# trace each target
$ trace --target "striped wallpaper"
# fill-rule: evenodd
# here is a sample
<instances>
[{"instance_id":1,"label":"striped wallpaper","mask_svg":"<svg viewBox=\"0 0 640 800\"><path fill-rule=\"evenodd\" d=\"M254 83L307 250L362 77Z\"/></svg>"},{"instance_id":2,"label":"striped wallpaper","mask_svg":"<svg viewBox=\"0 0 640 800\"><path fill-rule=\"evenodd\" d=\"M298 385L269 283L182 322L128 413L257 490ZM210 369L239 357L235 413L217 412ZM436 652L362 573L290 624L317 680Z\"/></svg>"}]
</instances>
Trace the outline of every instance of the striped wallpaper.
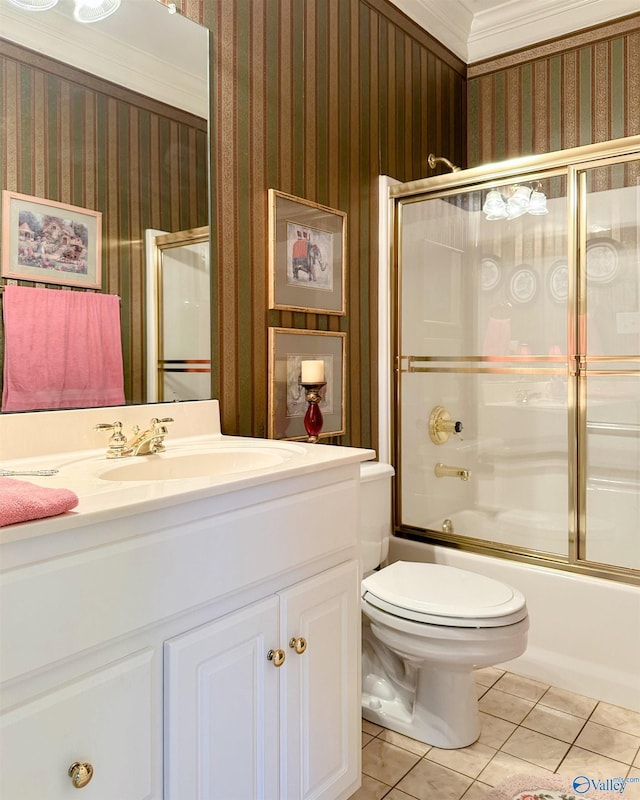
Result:
<instances>
[{"instance_id":1,"label":"striped wallpaper","mask_svg":"<svg viewBox=\"0 0 640 800\"><path fill-rule=\"evenodd\" d=\"M345 444L377 446L377 177L381 172L405 181L425 176L427 153L434 151L462 164L465 159L465 65L385 0L184 0L183 13L211 29L211 176L213 300L213 395L220 398L224 432L263 436L267 430L267 329L272 326L347 332L347 399ZM8 108L17 109L8 124L10 138L4 151L4 186L109 212L105 257L108 264L105 290L122 294L128 399L142 402L143 316L136 310L143 291L141 230L145 227L195 227L204 223L200 190L192 191L195 164L200 163L203 133L163 114L128 105L98 89L80 87L74 77L62 83L44 67L34 71L13 54L2 61ZM267 310L267 188L275 188L348 213L347 314L343 317ZM77 136L84 137L91 152L81 170L67 158L31 160L31 152L56 152ZM59 95L64 109L54 126L30 124L32 108L51 107ZM153 188L144 198L139 192L148 180Z\"/></svg>"},{"instance_id":2,"label":"striped wallpaper","mask_svg":"<svg viewBox=\"0 0 640 800\"><path fill-rule=\"evenodd\" d=\"M347 391L346 432L340 443L362 446L377 446L377 177L381 172L405 181L427 175L426 157L431 150L460 163L465 161L465 66L385 0L209 0L185 4L186 13L205 22L212 32L212 254L214 274L214 393L220 400L224 432L264 436L268 426L268 326L347 332ZM348 212L347 313L344 317L267 310L267 190L272 188Z\"/></svg>"},{"instance_id":3,"label":"striped wallpaper","mask_svg":"<svg viewBox=\"0 0 640 800\"><path fill-rule=\"evenodd\" d=\"M466 66L385 0L184 0L183 13L211 29L211 153L214 396L220 397L224 432L263 436L267 429L267 329L272 326L347 332L347 396L345 445L377 446L377 176L384 173L405 181L427 175L426 158L431 151L463 166L640 133L640 37L638 16L590 32L470 67L467 94ZM63 164L51 179L44 164L13 157L18 138L3 148L5 186L36 195L48 180L58 181L67 202L88 206L91 192L114 213L114 227L109 231L107 291L121 293L126 314L128 390L131 401L141 401L143 316L131 312L142 292L140 229L146 227L203 225L201 201L171 171L190 174L203 146L203 131L158 110L124 108L120 100L93 91L76 106L77 88L73 82L64 100L83 125L63 128L91 139L94 130L104 132L88 175L105 165L109 177L101 183ZM267 188L273 188L348 212L347 313L344 317L267 310ZM13 58L3 62L3 81L14 92L16 107L40 107L49 95L51 76L34 77ZM120 182L135 196L144 171L155 175L155 189L145 202L121 203L114 188ZM134 138L147 137L152 146L139 151L123 138L126 130ZM114 242L119 235L131 244L119 252ZM21 95L29 85L36 94L27 102ZM43 136L42 128L35 123L28 136Z\"/></svg>"},{"instance_id":4,"label":"striped wallpaper","mask_svg":"<svg viewBox=\"0 0 640 800\"><path fill-rule=\"evenodd\" d=\"M630 17L590 30L470 66L468 72L468 167L519 156L542 153L610 140L640 133L640 13Z\"/></svg>"},{"instance_id":5,"label":"striped wallpaper","mask_svg":"<svg viewBox=\"0 0 640 800\"><path fill-rule=\"evenodd\" d=\"M3 101L4 135L1 148L2 188L103 212L103 291L121 296L123 353L126 397L129 402L145 402L144 229L149 228L174 231L208 224L206 121L128 91L0 39L0 79Z\"/></svg>"}]
</instances>

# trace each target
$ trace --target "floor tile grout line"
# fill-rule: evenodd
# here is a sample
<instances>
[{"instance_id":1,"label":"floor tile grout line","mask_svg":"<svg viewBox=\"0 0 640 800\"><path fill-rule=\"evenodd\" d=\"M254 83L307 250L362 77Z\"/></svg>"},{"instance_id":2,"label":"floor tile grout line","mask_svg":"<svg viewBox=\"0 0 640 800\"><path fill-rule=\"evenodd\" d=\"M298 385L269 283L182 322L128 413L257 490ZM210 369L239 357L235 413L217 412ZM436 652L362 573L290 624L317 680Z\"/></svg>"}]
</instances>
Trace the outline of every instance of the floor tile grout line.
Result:
<instances>
[{"instance_id":1,"label":"floor tile grout line","mask_svg":"<svg viewBox=\"0 0 640 800\"><path fill-rule=\"evenodd\" d=\"M585 746L576 744L577 740L584 729L589 720L584 720L582 725L579 730L571 740L562 739L547 732L528 727L525 723L528 715L519 724L513 721L496 715L486 711L481 712L495 719L515 725L515 729L507 737L498 750L501 750L504 746L516 733L518 729L523 728L528 731L535 733L553 740L559 743L568 745L570 749L573 746L577 746L586 751L604 757L612 758L612 760L619 760L598 751ZM401 744L393 742L388 742L391 744L419 758L424 758L436 746L427 745L429 749L424 754L420 755L408 749ZM375 735L365 731L362 732L372 736L372 740L380 737L386 730L384 728ZM640 743L635 751L629 766L633 766L633 763L640 752ZM615 732L626 733L617 728L612 728L608 726L603 726ZM363 750L367 746L372 742L368 742L363 746ZM628 735L640 739L640 737L635 736L634 734L626 734ZM492 745L484 745L496 750ZM386 741L385 739L381 739L382 741ZM627 762L619 762L623 764Z\"/></svg>"},{"instance_id":2,"label":"floor tile grout line","mask_svg":"<svg viewBox=\"0 0 640 800\"><path fill-rule=\"evenodd\" d=\"M594 720L593 716L604 701L580 695L586 699L592 700L595 704L587 716L583 717L570 711L545 704L544 699L550 689L559 689L550 684L540 697L536 700L499 689L504 694L533 704L522 720L515 722L482 709L483 714L514 726L513 730L499 747L481 743L494 752L476 777L467 774L459 769L443 764L429 757L437 749L429 745L425 753L420 755L404 747L401 743L388 741L381 736L388 730L375 723L369 723L379 729L376 733L362 732L372 738L363 746L363 750L376 739L394 746L416 758L415 763L391 786L372 775L362 772L380 785L388 787L381 799L388 797L390 793L397 789L400 783L420 762L425 760L442 768L463 777L471 782L458 800L462 800L475 784L491 786L479 778L500 753L555 775L559 774L573 748L578 748L593 755L618 762L624 768L622 777L626 777L639 768L634 766L640 752L640 743L631 758L630 763L594 750L576 743L587 724L591 722L614 732L624 733L640 741L640 736L624 731L610 723ZM566 751L553 770L519 755L513 755L503 749L516 732L521 729L532 732L566 746ZM539 731L526 725L526 720L538 706L547 711L554 711L580 721L581 725L571 740L561 739L551 733ZM512 673L504 672L494 680L491 685L478 684L478 689L483 690L478 699L495 686L501 678ZM407 792L403 792L409 797L414 798ZM559 690L574 694L567 690Z\"/></svg>"}]
</instances>

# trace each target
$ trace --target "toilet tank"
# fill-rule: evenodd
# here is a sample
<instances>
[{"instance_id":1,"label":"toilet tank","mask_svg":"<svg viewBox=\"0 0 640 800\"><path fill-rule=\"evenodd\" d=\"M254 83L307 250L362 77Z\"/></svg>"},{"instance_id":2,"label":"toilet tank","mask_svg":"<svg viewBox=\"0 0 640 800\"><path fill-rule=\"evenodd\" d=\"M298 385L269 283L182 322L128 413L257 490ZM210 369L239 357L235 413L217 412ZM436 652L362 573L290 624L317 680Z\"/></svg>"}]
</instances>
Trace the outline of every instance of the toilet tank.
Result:
<instances>
[{"instance_id":1,"label":"toilet tank","mask_svg":"<svg viewBox=\"0 0 640 800\"><path fill-rule=\"evenodd\" d=\"M387 555L389 546L389 540L392 530L391 501L392 494L391 480L395 472L392 465L371 461L360 464L360 510L361 518L360 547L362 567L362 575L366 574L380 565Z\"/></svg>"}]
</instances>

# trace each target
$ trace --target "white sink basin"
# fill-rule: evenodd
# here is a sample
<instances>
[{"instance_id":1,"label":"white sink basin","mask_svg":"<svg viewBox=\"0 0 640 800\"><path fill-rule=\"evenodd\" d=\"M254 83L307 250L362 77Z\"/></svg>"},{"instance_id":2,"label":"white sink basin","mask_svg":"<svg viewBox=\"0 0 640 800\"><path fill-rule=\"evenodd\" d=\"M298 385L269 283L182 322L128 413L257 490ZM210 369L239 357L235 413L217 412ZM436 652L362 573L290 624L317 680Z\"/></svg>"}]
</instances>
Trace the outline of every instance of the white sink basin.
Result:
<instances>
[{"instance_id":1,"label":"white sink basin","mask_svg":"<svg viewBox=\"0 0 640 800\"><path fill-rule=\"evenodd\" d=\"M127 458L124 462L115 464L111 461L98 475L99 479L111 481L135 481L178 480L227 475L272 467L282 463L294 455L293 451L277 447L244 448L216 447L216 449L198 452L179 452Z\"/></svg>"}]
</instances>

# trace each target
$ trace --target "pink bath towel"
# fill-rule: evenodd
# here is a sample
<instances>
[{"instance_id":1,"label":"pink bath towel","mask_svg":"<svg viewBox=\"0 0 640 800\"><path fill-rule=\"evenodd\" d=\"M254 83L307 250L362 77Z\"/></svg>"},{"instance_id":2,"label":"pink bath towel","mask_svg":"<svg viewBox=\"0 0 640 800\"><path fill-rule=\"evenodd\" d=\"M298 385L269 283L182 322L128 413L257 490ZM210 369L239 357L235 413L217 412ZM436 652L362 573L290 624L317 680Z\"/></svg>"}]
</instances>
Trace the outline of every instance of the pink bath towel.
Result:
<instances>
[{"instance_id":1,"label":"pink bath towel","mask_svg":"<svg viewBox=\"0 0 640 800\"><path fill-rule=\"evenodd\" d=\"M62 514L76 507L80 501L78 497L72 490L42 487L29 482L10 478L0 478L0 527L25 521L39 519Z\"/></svg>"},{"instance_id":2,"label":"pink bath towel","mask_svg":"<svg viewBox=\"0 0 640 800\"><path fill-rule=\"evenodd\" d=\"M121 405L125 402L124 394L119 297L89 292L13 286L5 286L2 304L5 330L4 373L2 411L15 411Z\"/></svg>"}]
</instances>

